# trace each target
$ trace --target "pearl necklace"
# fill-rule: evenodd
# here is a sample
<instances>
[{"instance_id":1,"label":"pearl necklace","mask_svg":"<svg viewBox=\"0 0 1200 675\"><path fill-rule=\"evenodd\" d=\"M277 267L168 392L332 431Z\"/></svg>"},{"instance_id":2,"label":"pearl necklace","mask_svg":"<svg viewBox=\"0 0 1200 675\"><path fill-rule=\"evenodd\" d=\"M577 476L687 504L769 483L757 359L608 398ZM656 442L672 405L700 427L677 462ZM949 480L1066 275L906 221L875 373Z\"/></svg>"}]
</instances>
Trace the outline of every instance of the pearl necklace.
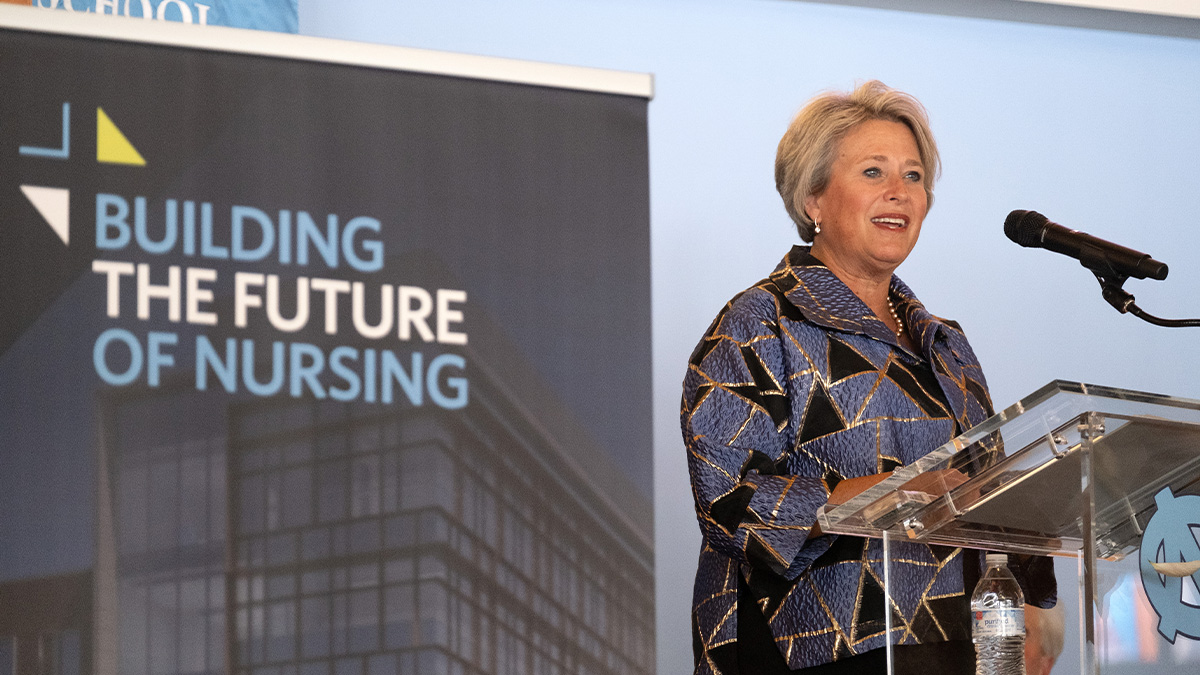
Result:
<instances>
[{"instance_id":1,"label":"pearl necklace","mask_svg":"<svg viewBox=\"0 0 1200 675\"><path fill-rule=\"evenodd\" d=\"M891 314L896 323L896 327L895 334L898 339L901 338L904 330L903 324L899 317L893 302L889 295L887 298L887 303Z\"/></svg>"}]
</instances>

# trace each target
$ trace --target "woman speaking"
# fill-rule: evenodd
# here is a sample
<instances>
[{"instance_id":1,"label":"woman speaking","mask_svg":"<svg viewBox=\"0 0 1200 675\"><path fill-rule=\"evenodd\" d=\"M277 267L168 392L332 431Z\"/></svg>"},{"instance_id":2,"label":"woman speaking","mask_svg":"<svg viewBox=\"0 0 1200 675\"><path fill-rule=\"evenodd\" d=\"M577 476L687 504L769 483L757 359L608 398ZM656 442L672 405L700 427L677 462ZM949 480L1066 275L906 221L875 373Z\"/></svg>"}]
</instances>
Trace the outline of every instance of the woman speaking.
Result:
<instances>
[{"instance_id":1,"label":"woman speaking","mask_svg":"<svg viewBox=\"0 0 1200 675\"><path fill-rule=\"evenodd\" d=\"M778 144L776 186L805 246L795 246L768 277L733 298L717 316L691 356L683 390L682 424L697 512L704 538L694 590L692 626L698 673L769 675L773 673L884 673L886 640L881 542L820 533L815 524L817 510L828 501L839 503L878 480L878 475L911 463L986 418L993 412L982 370L959 325L931 314L894 272L916 245L939 169L938 152L922 105L912 97L872 80L850 93L826 93L807 103ZM969 595L980 573L980 555L971 550L902 542L893 546L891 610L896 673L974 673L974 653L970 637ZM1054 603L1054 580L1048 559L1029 559L1014 569L1029 603L1048 606Z\"/></svg>"}]
</instances>

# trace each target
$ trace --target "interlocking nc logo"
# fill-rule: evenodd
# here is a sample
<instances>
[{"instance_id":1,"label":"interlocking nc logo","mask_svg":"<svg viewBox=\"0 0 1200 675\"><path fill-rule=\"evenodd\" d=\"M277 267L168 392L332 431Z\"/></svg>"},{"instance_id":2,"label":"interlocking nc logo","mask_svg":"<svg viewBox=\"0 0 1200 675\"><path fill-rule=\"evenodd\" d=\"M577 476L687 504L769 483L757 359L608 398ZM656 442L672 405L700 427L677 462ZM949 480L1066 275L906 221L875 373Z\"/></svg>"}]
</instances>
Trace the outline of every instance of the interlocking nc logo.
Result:
<instances>
[{"instance_id":1,"label":"interlocking nc logo","mask_svg":"<svg viewBox=\"0 0 1200 675\"><path fill-rule=\"evenodd\" d=\"M1143 588L1154 610L1160 617L1158 631L1173 645L1178 635L1200 641L1200 607L1183 601L1183 585L1187 576L1200 588L1200 547L1192 530L1193 526L1200 527L1200 496L1187 495L1176 497L1168 486L1155 495L1157 510L1146 526L1139 555Z\"/></svg>"}]
</instances>

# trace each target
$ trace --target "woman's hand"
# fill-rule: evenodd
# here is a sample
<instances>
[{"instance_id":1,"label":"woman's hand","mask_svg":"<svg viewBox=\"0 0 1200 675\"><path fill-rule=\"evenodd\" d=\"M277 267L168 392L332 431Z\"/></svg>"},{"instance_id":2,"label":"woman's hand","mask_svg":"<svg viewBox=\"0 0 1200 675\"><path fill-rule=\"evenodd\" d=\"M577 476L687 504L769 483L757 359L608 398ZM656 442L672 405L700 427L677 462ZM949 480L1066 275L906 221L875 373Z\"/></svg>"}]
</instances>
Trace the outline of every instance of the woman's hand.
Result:
<instances>
[{"instance_id":1,"label":"woman's hand","mask_svg":"<svg viewBox=\"0 0 1200 675\"><path fill-rule=\"evenodd\" d=\"M949 492L967 481L968 477L957 469L944 469L920 474L900 487L902 490L923 492L938 497ZM848 479L839 482L827 500L827 505L838 506L845 503L868 489L892 476L891 471L866 476ZM818 523L814 523L811 536L818 536L822 533Z\"/></svg>"},{"instance_id":2,"label":"woman's hand","mask_svg":"<svg viewBox=\"0 0 1200 675\"><path fill-rule=\"evenodd\" d=\"M839 482L827 500L827 504L834 506L843 504L867 489L884 480L891 477L891 472L846 479ZM812 525L810 537L815 537L823 534L818 521Z\"/></svg>"},{"instance_id":3,"label":"woman's hand","mask_svg":"<svg viewBox=\"0 0 1200 675\"><path fill-rule=\"evenodd\" d=\"M892 476L891 472L884 473L876 474L854 478L845 479L839 482L829 497L828 504L837 506L843 504L867 489Z\"/></svg>"},{"instance_id":4,"label":"woman's hand","mask_svg":"<svg viewBox=\"0 0 1200 675\"><path fill-rule=\"evenodd\" d=\"M923 492L938 497L949 492L967 482L968 476L959 470L951 468L921 473L903 485L900 489Z\"/></svg>"}]
</instances>

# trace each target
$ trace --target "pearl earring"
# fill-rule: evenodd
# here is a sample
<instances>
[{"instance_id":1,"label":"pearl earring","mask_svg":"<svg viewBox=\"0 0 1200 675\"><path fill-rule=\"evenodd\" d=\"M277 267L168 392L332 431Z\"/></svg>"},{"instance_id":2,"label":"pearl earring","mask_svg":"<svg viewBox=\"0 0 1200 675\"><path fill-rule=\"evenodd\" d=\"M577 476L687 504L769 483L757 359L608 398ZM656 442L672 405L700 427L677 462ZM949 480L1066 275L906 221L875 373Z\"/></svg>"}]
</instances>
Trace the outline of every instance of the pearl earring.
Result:
<instances>
[{"instance_id":1,"label":"pearl earring","mask_svg":"<svg viewBox=\"0 0 1200 675\"><path fill-rule=\"evenodd\" d=\"M819 221L818 223L814 223L814 234L820 234L821 232L821 227Z\"/></svg>"}]
</instances>

